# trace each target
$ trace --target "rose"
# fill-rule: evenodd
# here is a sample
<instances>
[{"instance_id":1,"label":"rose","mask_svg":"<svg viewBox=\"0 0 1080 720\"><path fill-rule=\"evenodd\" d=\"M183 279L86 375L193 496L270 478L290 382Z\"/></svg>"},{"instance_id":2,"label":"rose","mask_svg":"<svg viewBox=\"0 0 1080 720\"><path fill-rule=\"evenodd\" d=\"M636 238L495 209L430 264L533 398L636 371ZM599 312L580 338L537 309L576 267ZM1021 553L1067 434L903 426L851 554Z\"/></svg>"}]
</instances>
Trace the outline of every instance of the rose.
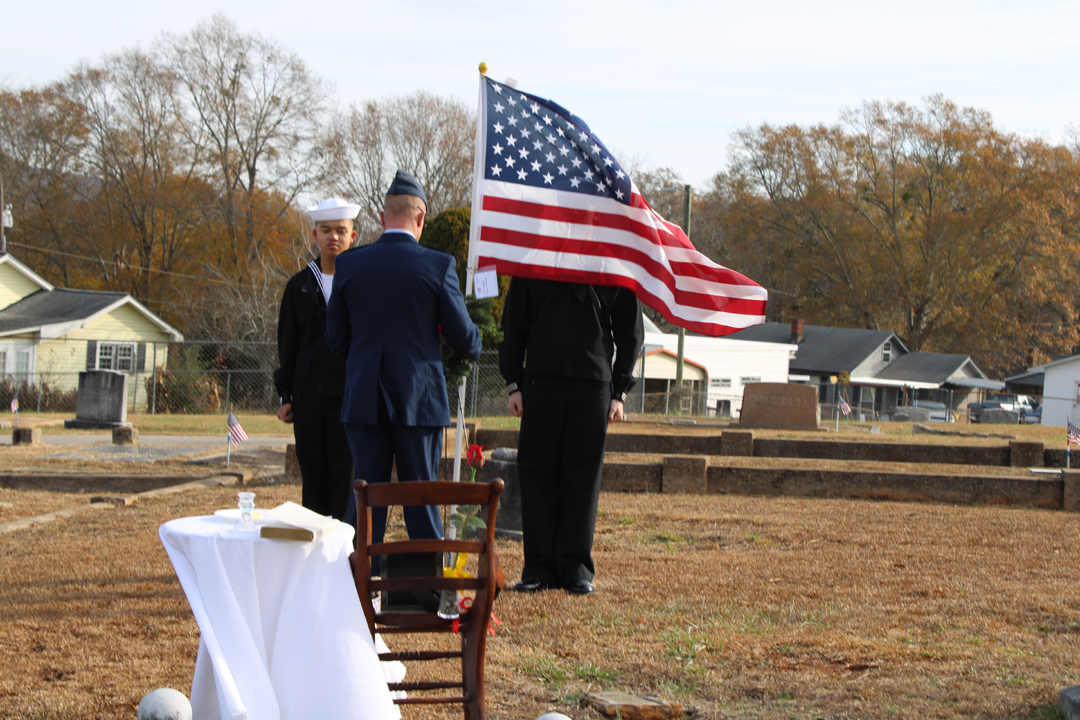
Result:
<instances>
[{"instance_id":1,"label":"rose","mask_svg":"<svg viewBox=\"0 0 1080 720\"><path fill-rule=\"evenodd\" d=\"M472 505L458 507L456 512L452 513L449 518L450 525L460 533L470 530L478 531L486 529L486 522L477 516L481 507ZM471 444L466 448L465 459L466 463L471 469L470 482L475 482L477 470L484 465L483 446L476 444Z\"/></svg>"},{"instance_id":2,"label":"rose","mask_svg":"<svg viewBox=\"0 0 1080 720\"><path fill-rule=\"evenodd\" d=\"M484 461L483 450L483 446L475 444L470 444L466 451L466 463L472 468L473 480L475 480L475 474L477 469L483 467Z\"/></svg>"}]
</instances>

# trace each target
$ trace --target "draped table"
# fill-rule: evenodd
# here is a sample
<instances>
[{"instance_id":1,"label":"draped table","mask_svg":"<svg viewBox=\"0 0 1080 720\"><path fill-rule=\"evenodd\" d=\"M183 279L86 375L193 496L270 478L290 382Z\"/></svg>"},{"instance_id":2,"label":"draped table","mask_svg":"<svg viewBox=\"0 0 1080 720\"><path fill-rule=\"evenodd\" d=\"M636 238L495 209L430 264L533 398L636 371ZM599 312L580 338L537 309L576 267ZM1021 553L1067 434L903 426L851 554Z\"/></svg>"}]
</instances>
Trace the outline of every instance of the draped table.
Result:
<instances>
[{"instance_id":1,"label":"draped table","mask_svg":"<svg viewBox=\"0 0 1080 720\"><path fill-rule=\"evenodd\" d=\"M158 532L175 569L201 633L191 693L193 717L209 720L307 720L311 719L398 720L401 713L393 703L386 683L402 680L405 670L400 663L380 663L354 585L348 560L354 529L342 523L316 541L303 542L262 539L257 532L236 533L234 520L213 516L174 519L162 525Z\"/></svg>"}]
</instances>

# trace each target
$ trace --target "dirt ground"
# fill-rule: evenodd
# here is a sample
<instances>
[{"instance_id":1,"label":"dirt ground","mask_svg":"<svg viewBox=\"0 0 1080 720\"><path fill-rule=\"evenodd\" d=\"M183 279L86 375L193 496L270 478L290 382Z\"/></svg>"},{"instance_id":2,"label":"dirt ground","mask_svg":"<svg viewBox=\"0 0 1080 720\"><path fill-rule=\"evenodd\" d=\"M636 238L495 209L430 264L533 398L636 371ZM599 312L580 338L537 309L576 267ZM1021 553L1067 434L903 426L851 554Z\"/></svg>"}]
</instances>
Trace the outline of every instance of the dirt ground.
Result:
<instances>
[{"instance_id":1,"label":"dirt ground","mask_svg":"<svg viewBox=\"0 0 1080 720\"><path fill-rule=\"evenodd\" d=\"M780 498L603 494L596 536L597 594L583 599L552 590L528 597L504 592L494 610L502 623L487 649L488 712L493 719L534 718L551 709L576 718L599 717L578 705L583 693L601 689L653 693L682 703L693 718L1055 718L1059 690L1080 681L1080 517L1074 514L1024 509ZM156 531L164 521L235 505L235 488L204 488L78 515L0 536L0 716L7 718L134 718L140 697L158 686L189 692L199 632ZM297 486L255 486L259 507L300 499ZM509 579L517 579L521 565L521 545L505 540L498 548ZM41 491L5 491L0 502L50 504ZM404 719L458 718L458 711L404 707Z\"/></svg>"}]
</instances>

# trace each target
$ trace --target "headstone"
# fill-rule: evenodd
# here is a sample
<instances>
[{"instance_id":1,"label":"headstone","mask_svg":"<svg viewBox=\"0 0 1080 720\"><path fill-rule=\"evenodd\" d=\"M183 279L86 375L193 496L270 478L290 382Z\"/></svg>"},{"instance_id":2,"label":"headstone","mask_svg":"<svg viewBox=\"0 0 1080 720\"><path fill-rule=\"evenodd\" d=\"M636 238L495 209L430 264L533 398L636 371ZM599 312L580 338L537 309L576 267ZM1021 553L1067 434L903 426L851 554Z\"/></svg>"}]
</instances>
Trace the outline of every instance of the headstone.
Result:
<instances>
[{"instance_id":1,"label":"headstone","mask_svg":"<svg viewBox=\"0 0 1080 720\"><path fill-rule=\"evenodd\" d=\"M707 494L707 458L703 456L669 455L663 457L662 493L691 494Z\"/></svg>"},{"instance_id":2,"label":"headstone","mask_svg":"<svg viewBox=\"0 0 1080 720\"><path fill-rule=\"evenodd\" d=\"M137 429L133 427L114 427L112 431L112 444L117 445L139 445L139 433Z\"/></svg>"},{"instance_id":3,"label":"headstone","mask_svg":"<svg viewBox=\"0 0 1080 720\"><path fill-rule=\"evenodd\" d=\"M12 436L12 445L34 445L41 444L41 432L40 428L33 428L26 427L22 428L14 428Z\"/></svg>"},{"instance_id":4,"label":"headstone","mask_svg":"<svg viewBox=\"0 0 1080 720\"><path fill-rule=\"evenodd\" d=\"M721 455L725 455L747 457L753 457L753 431L726 430L721 433L720 447Z\"/></svg>"},{"instance_id":5,"label":"headstone","mask_svg":"<svg viewBox=\"0 0 1080 720\"><path fill-rule=\"evenodd\" d=\"M919 423L930 422L930 409L925 407L917 406L897 406L891 414L891 420L895 422L917 422Z\"/></svg>"},{"instance_id":6,"label":"headstone","mask_svg":"<svg viewBox=\"0 0 1080 720\"><path fill-rule=\"evenodd\" d=\"M682 717L683 711L681 703L674 702L670 703L657 696L649 695L640 696L622 692L600 692L586 695L582 700L582 704L591 706L607 717L620 717L624 720L663 720Z\"/></svg>"},{"instance_id":7,"label":"headstone","mask_svg":"<svg viewBox=\"0 0 1080 720\"><path fill-rule=\"evenodd\" d=\"M880 425L872 425L870 429L870 433L873 434L880 434L881 429Z\"/></svg>"},{"instance_id":8,"label":"headstone","mask_svg":"<svg viewBox=\"0 0 1080 720\"><path fill-rule=\"evenodd\" d=\"M1019 423L1019 412L1000 408L987 408L982 410L979 416L979 422L983 424L1010 424L1015 425Z\"/></svg>"},{"instance_id":9,"label":"headstone","mask_svg":"<svg viewBox=\"0 0 1080 720\"><path fill-rule=\"evenodd\" d=\"M817 390L814 386L790 383L752 383L745 387L739 421L739 426L743 428L806 430L818 430L820 415L817 399Z\"/></svg>"},{"instance_id":10,"label":"headstone","mask_svg":"<svg viewBox=\"0 0 1080 720\"><path fill-rule=\"evenodd\" d=\"M285 481L291 483L302 484L302 475L298 461L295 443L291 443L286 446L284 465Z\"/></svg>"},{"instance_id":11,"label":"headstone","mask_svg":"<svg viewBox=\"0 0 1080 720\"><path fill-rule=\"evenodd\" d=\"M517 465L517 450L509 448L497 448L492 451L490 459L485 462L480 474L480 480L489 483L496 478L504 479L505 488L500 496L496 519L496 535L516 539L522 538L521 496Z\"/></svg>"},{"instance_id":12,"label":"headstone","mask_svg":"<svg viewBox=\"0 0 1080 720\"><path fill-rule=\"evenodd\" d=\"M1063 488L1063 510L1069 512L1076 512L1080 513L1080 470L1062 470Z\"/></svg>"},{"instance_id":13,"label":"headstone","mask_svg":"<svg viewBox=\"0 0 1080 720\"><path fill-rule=\"evenodd\" d=\"M139 704L137 712L137 720L192 720L192 710L189 700L181 692L167 688L159 688L147 694Z\"/></svg>"},{"instance_id":14,"label":"headstone","mask_svg":"<svg viewBox=\"0 0 1080 720\"><path fill-rule=\"evenodd\" d=\"M1059 707L1063 715L1066 720L1080 720L1080 685L1075 685L1059 691Z\"/></svg>"},{"instance_id":15,"label":"headstone","mask_svg":"<svg viewBox=\"0 0 1080 720\"><path fill-rule=\"evenodd\" d=\"M131 427L130 423L126 422L128 375L124 373L100 370L79 372L79 386L76 404L76 419L65 421L65 428L86 429L109 429L117 427Z\"/></svg>"},{"instance_id":16,"label":"headstone","mask_svg":"<svg viewBox=\"0 0 1080 720\"><path fill-rule=\"evenodd\" d=\"M1013 467L1044 467L1044 444L1041 442L1027 441L1009 441L1010 453L1010 465Z\"/></svg>"}]
</instances>

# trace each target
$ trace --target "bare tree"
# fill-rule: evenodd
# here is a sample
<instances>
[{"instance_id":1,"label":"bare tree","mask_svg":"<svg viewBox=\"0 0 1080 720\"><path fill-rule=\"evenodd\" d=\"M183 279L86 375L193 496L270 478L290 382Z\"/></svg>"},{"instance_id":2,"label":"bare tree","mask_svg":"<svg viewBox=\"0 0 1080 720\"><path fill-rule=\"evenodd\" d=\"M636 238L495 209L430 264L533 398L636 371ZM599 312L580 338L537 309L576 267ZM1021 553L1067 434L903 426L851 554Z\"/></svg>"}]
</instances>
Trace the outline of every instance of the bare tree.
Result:
<instances>
[{"instance_id":1,"label":"bare tree","mask_svg":"<svg viewBox=\"0 0 1080 720\"><path fill-rule=\"evenodd\" d=\"M66 84L70 98L81 106L86 138L82 153L83 165L96 181L83 184L80 195L86 206L87 232L81 233L76 242L86 256L93 257L103 284L108 288L128 290L147 301L160 301L169 286L155 271L173 271L187 247L193 242L208 195L196 172L200 150L185 141L178 104L176 77L153 56L135 49L107 58L100 67L79 67Z\"/></svg>"},{"instance_id":2,"label":"bare tree","mask_svg":"<svg viewBox=\"0 0 1080 720\"><path fill-rule=\"evenodd\" d=\"M230 257L235 262L241 252L257 256L262 241L256 226L257 206L283 215L300 193L316 183L325 164L315 143L319 135L319 119L327 106L328 94L323 82L311 73L299 57L260 35L240 32L234 22L219 13L181 37L165 36L167 60L186 90L189 143L203 149L205 162L219 192L218 209L230 246Z\"/></svg>"},{"instance_id":3,"label":"bare tree","mask_svg":"<svg viewBox=\"0 0 1080 720\"><path fill-rule=\"evenodd\" d=\"M424 188L428 199L428 216L433 217L444 209L468 206L471 196L473 166L474 116L464 103L421 91L408 96L389 98L380 102L368 102L361 108L353 106L348 114L332 123L324 141L330 166L335 170L325 178L327 191L351 199L363 206L359 230L361 242L374 240L380 230L378 214L382 208L385 191L397 169L401 168L415 175Z\"/></svg>"},{"instance_id":4,"label":"bare tree","mask_svg":"<svg viewBox=\"0 0 1080 720\"><path fill-rule=\"evenodd\" d=\"M17 90L0 90L0 177L4 182L5 202L14 206L15 227L6 234L9 244L34 257L33 262L41 272L66 282L71 266L66 256L57 252L73 234L77 227L70 209L81 167L80 155L85 142L85 129L82 122L82 108L68 97L61 82L42 87Z\"/></svg>"}]
</instances>

